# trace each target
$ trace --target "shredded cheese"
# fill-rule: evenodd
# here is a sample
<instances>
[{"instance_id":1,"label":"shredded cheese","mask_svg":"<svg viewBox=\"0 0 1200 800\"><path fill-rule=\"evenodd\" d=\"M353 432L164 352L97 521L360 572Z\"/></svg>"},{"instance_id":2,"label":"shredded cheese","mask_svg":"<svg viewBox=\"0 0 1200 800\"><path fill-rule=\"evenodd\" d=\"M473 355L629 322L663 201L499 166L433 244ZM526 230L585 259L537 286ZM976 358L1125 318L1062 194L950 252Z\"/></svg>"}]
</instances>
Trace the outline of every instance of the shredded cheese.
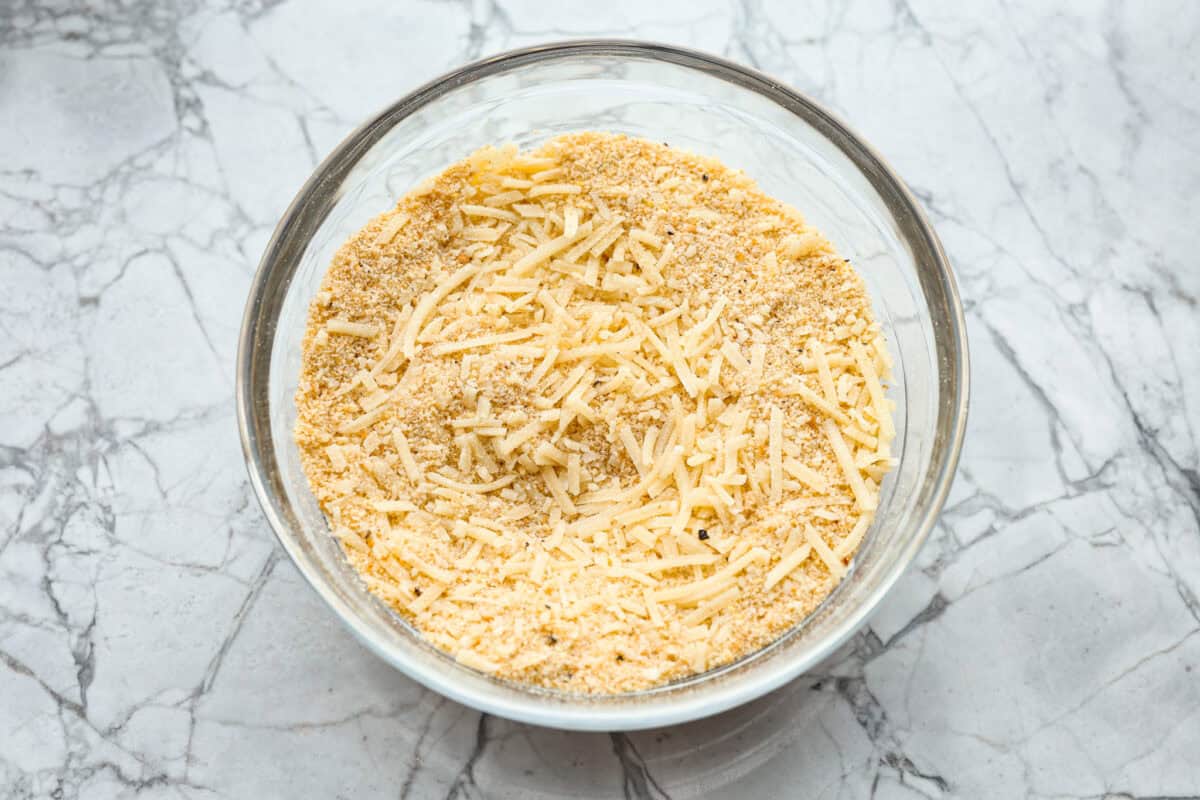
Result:
<instances>
[{"instance_id":1,"label":"shredded cheese","mask_svg":"<svg viewBox=\"0 0 1200 800\"><path fill-rule=\"evenodd\" d=\"M366 323L357 323L335 318L326 322L325 329L328 333L365 338L376 338L380 333L380 329L377 325Z\"/></svg>"},{"instance_id":2,"label":"shredded cheese","mask_svg":"<svg viewBox=\"0 0 1200 800\"><path fill-rule=\"evenodd\" d=\"M811 552L811 545L807 544L795 549L790 553L784 556L768 573L763 587L764 591L769 591L775 586L799 567L807 559Z\"/></svg>"},{"instance_id":3,"label":"shredded cheese","mask_svg":"<svg viewBox=\"0 0 1200 800\"><path fill-rule=\"evenodd\" d=\"M872 511L876 508L877 499L867 487L857 466L853 460L838 427L827 419L823 425L823 429L832 447L838 463L848 484L853 492L859 508L865 511Z\"/></svg>"},{"instance_id":4,"label":"shredded cheese","mask_svg":"<svg viewBox=\"0 0 1200 800\"><path fill-rule=\"evenodd\" d=\"M782 458L783 436L783 415L778 406L772 405L770 409L769 436L769 449L770 487L769 502L776 504L781 503L783 488L783 465Z\"/></svg>"},{"instance_id":5,"label":"shredded cheese","mask_svg":"<svg viewBox=\"0 0 1200 800\"><path fill-rule=\"evenodd\" d=\"M489 147L413 191L339 254L312 306L296 435L310 480L345 552L372 591L415 623L433 644L480 671L583 691L641 688L730 661L800 621L832 588L869 532L896 436L885 386L890 360L858 279L814 230L737 174L709 160L639 141L587 134L552 141L532 155Z\"/></svg>"}]
</instances>

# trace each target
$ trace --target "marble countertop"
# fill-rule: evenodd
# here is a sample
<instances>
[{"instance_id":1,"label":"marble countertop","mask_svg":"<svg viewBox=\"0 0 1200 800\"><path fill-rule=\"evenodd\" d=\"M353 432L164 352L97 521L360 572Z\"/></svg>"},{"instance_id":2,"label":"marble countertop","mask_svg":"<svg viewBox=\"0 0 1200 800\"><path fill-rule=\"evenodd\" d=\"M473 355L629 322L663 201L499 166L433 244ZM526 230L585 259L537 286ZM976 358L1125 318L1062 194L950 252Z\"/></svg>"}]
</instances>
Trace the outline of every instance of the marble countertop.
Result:
<instances>
[{"instance_id":1,"label":"marble countertop","mask_svg":"<svg viewBox=\"0 0 1200 800\"><path fill-rule=\"evenodd\" d=\"M35 0L0 9L0 796L17 798L932 797L1114 798L1200 795L1200 9L1195 3L1071 4L913 1L666 3L427 2L281 0L91 3L53 11ZM234 425L232 363L246 288L274 222L317 160L363 117L441 71L501 49L572 36L638 37L687 44L759 67L836 109L887 156L925 204L959 273L973 348L972 422L954 492L925 550L868 627L816 672L749 706L691 725L626 735L567 734L481 716L418 687L354 643L280 553L248 488Z\"/></svg>"}]
</instances>

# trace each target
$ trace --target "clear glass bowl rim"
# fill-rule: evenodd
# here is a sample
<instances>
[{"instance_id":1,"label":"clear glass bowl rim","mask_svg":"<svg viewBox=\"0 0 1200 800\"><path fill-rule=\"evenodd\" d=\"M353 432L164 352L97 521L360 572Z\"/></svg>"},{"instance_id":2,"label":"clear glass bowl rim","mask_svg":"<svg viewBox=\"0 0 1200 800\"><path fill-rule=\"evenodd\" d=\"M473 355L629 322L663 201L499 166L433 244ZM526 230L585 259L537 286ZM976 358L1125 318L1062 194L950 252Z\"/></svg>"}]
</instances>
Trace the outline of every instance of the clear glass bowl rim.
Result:
<instances>
[{"instance_id":1,"label":"clear glass bowl rim","mask_svg":"<svg viewBox=\"0 0 1200 800\"><path fill-rule=\"evenodd\" d=\"M354 130L322 161L292 201L272 234L251 284L239 336L235 395L237 423L250 483L277 540L309 584L356 637L387 662L429 688L478 710L534 724L578 730L631 730L678 723L715 714L754 699L794 679L827 657L860 628L913 560L934 525L949 492L962 447L967 418L969 370L965 318L954 275L937 236L910 190L879 154L840 119L812 99L755 70L700 51L658 43L610 38L550 43L508 51L454 69L406 95ZM396 124L444 94L478 80L532 64L584 56L599 56L658 61L695 70L760 94L799 117L838 147L868 179L908 238L925 257L915 260L927 304L931 288L940 301L940 309L930 308L938 365L939 391L936 436L942 439L930 468L933 490L906 544L875 589L860 600L854 612L803 657L778 665L754 679L711 692L693 691L675 699L666 691L658 699L606 711L584 698L574 705L531 688L515 700L460 685L453 673L418 670L379 640L373 629L343 604L300 548L280 509L281 499L271 480L274 465L268 393L256 389L267 381L278 313L305 245L337 199L337 190L361 157Z\"/></svg>"}]
</instances>

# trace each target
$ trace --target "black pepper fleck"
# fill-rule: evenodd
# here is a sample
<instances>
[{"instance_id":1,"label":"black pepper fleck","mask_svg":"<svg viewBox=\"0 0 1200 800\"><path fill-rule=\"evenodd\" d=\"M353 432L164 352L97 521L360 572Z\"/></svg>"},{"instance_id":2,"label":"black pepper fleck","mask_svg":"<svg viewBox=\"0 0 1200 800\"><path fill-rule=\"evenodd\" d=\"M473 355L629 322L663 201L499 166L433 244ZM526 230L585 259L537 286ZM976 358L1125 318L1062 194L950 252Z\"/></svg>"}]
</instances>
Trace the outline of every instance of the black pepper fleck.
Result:
<instances>
[{"instance_id":1,"label":"black pepper fleck","mask_svg":"<svg viewBox=\"0 0 1200 800\"><path fill-rule=\"evenodd\" d=\"M706 529L699 529L698 536L700 540L706 540L710 537Z\"/></svg>"},{"instance_id":2,"label":"black pepper fleck","mask_svg":"<svg viewBox=\"0 0 1200 800\"><path fill-rule=\"evenodd\" d=\"M708 182L710 177L706 174L702 174L702 181L704 182Z\"/></svg>"}]
</instances>

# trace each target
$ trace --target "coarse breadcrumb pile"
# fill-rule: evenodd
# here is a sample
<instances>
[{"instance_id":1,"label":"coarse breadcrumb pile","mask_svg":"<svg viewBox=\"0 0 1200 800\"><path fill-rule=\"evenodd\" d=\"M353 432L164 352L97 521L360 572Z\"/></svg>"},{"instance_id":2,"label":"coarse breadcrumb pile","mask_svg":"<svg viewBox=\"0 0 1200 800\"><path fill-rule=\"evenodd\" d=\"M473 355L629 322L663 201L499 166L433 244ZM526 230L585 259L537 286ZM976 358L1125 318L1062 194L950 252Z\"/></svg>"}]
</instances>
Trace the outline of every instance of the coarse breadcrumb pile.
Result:
<instances>
[{"instance_id":1,"label":"coarse breadcrumb pile","mask_svg":"<svg viewBox=\"0 0 1200 800\"><path fill-rule=\"evenodd\" d=\"M419 186L341 246L312 305L304 345L295 436L312 489L367 587L461 663L508 680L598 695L642 689L721 666L769 643L808 615L840 580L871 522L883 476L893 463L891 405L884 392L890 361L861 278L795 210L765 195L746 176L713 160L638 138L581 132L552 139L532 152L487 147Z\"/></svg>"}]
</instances>

